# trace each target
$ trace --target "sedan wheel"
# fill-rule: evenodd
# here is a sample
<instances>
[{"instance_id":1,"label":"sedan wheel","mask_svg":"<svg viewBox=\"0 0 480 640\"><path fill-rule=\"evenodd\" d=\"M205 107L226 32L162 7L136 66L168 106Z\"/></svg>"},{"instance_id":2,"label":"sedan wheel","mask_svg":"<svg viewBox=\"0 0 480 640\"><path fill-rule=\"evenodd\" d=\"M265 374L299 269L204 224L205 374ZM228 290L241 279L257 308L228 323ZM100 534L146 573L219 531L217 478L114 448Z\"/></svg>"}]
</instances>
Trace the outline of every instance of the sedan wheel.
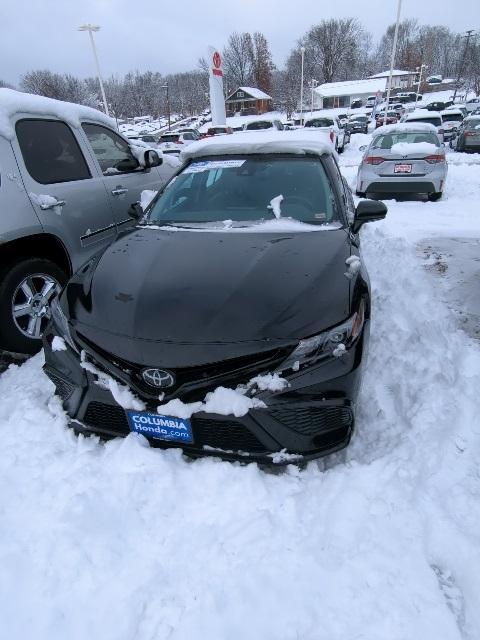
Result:
<instances>
[{"instance_id":1,"label":"sedan wheel","mask_svg":"<svg viewBox=\"0 0 480 640\"><path fill-rule=\"evenodd\" d=\"M55 264L47 260L34 258L21 262L15 266L8 269L3 275L0 291L0 324L1 346L11 351L22 353L36 353L41 347L41 338L51 314L51 302L60 291L66 280L65 273Z\"/></svg>"}]
</instances>

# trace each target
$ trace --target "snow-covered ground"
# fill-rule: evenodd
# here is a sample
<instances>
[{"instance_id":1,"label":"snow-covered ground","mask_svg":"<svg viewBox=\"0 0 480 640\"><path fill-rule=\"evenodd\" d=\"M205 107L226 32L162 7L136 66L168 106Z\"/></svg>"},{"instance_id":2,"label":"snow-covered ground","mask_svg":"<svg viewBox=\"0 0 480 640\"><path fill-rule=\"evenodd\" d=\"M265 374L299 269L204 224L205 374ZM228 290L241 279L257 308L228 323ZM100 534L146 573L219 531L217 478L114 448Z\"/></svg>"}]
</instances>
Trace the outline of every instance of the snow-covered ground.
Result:
<instances>
[{"instance_id":1,"label":"snow-covered ground","mask_svg":"<svg viewBox=\"0 0 480 640\"><path fill-rule=\"evenodd\" d=\"M445 198L436 203L390 201L386 221L366 226L362 232L363 254L371 276L374 303L370 354L361 395L356 434L348 450L300 469L292 466L279 473L208 459L189 462L177 451L153 450L137 435L103 444L94 439L76 438L69 429L52 385L41 371L41 355L0 375L2 453L0 461L0 635L11 640L225 640L477 640L480 636L480 474L480 422L477 399L480 386L480 345L461 330L445 299L441 276L431 273L431 260L422 249L450 238L479 239L480 157L451 154ZM361 147L369 137L355 134L341 159L346 178L353 186Z\"/></svg>"}]
</instances>

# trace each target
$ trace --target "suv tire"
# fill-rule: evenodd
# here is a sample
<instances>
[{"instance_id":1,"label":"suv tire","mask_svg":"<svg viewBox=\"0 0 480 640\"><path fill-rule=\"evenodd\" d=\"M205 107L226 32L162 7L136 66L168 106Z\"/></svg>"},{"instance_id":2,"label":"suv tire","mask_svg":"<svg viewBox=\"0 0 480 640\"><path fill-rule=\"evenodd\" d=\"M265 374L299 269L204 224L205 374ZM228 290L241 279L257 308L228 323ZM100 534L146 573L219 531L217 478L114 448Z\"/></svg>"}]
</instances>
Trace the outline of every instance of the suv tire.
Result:
<instances>
[{"instance_id":1,"label":"suv tire","mask_svg":"<svg viewBox=\"0 0 480 640\"><path fill-rule=\"evenodd\" d=\"M428 194L428 200L432 202L435 202L441 199L443 194L442 192L434 192Z\"/></svg>"},{"instance_id":2,"label":"suv tire","mask_svg":"<svg viewBox=\"0 0 480 640\"><path fill-rule=\"evenodd\" d=\"M50 305L51 301L67 281L67 274L53 262L42 258L27 258L5 268L0 277L0 340L2 348L18 353L33 354L39 351L42 346L41 335L50 316ZM14 317L14 307L18 309Z\"/></svg>"}]
</instances>

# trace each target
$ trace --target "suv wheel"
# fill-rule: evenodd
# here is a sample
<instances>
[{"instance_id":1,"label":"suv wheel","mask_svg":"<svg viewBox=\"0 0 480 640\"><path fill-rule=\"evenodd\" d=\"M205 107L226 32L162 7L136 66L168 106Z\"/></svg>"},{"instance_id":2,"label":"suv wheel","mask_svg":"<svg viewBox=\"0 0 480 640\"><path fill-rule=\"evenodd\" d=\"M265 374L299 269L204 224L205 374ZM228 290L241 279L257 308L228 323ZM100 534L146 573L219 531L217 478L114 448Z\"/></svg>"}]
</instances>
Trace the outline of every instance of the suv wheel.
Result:
<instances>
[{"instance_id":1,"label":"suv wheel","mask_svg":"<svg viewBox=\"0 0 480 640\"><path fill-rule=\"evenodd\" d=\"M428 194L428 200L432 202L433 202L437 201L441 199L443 194L442 192L434 192Z\"/></svg>"},{"instance_id":2,"label":"suv wheel","mask_svg":"<svg viewBox=\"0 0 480 640\"><path fill-rule=\"evenodd\" d=\"M41 338L50 317L50 305L53 299L60 291L67 278L66 274L54 263L47 259L35 258L29 258L9 267L2 273L0 288L0 326L1 346L10 351L28 354L33 354L40 350L42 345Z\"/></svg>"}]
</instances>

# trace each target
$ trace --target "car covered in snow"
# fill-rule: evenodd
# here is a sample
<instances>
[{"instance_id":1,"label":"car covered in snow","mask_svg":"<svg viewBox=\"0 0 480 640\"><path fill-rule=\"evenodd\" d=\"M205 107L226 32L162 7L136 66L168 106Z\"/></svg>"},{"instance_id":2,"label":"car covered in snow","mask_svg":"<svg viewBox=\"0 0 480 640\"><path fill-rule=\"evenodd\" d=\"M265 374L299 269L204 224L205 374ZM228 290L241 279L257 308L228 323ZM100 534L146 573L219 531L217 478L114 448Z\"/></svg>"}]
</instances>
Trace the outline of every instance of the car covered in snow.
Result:
<instances>
[{"instance_id":1,"label":"car covered in snow","mask_svg":"<svg viewBox=\"0 0 480 640\"><path fill-rule=\"evenodd\" d=\"M0 346L11 351L31 354L41 348L41 335L50 315L50 303L69 276L95 253L115 239L121 230L132 225L128 210L132 202L140 200L141 192L147 189L158 190L176 170L143 140L128 140L117 132L114 121L95 109L2 88L0 92L0 208L2 212L0 227L1 246L0 259Z\"/></svg>"},{"instance_id":2,"label":"car covered in snow","mask_svg":"<svg viewBox=\"0 0 480 640\"><path fill-rule=\"evenodd\" d=\"M260 119L256 120L252 120L248 122L243 125L243 130L247 131L251 131L271 129L283 130L283 126L280 120L276 119Z\"/></svg>"},{"instance_id":3,"label":"car covered in snow","mask_svg":"<svg viewBox=\"0 0 480 640\"><path fill-rule=\"evenodd\" d=\"M450 108L440 112L442 119L442 127L444 131L444 142L449 140L456 135L456 133L464 119L464 115L462 111L454 108Z\"/></svg>"},{"instance_id":4,"label":"car covered in snow","mask_svg":"<svg viewBox=\"0 0 480 640\"><path fill-rule=\"evenodd\" d=\"M54 309L44 340L46 373L54 383L73 427L79 432L111 438L135 432L144 435L153 447L180 447L190 456L213 455L242 461L301 462L346 447L352 435L363 361L368 342L371 300L368 276L359 251L361 225L385 218L386 206L380 201L361 201L356 208L347 182L342 178L330 142L305 129L295 131L247 132L199 141L182 152L184 163L177 175L161 190L145 212L135 210L139 224L85 264L70 280Z\"/></svg>"},{"instance_id":5,"label":"car covered in snow","mask_svg":"<svg viewBox=\"0 0 480 640\"><path fill-rule=\"evenodd\" d=\"M315 116L315 117L307 119L304 124L305 128L321 132L325 132L329 138L334 148L338 153L342 153L346 145L350 139L350 133L341 125L336 116Z\"/></svg>"},{"instance_id":6,"label":"car covered in snow","mask_svg":"<svg viewBox=\"0 0 480 640\"><path fill-rule=\"evenodd\" d=\"M444 149L434 126L420 122L411 123L386 125L376 129L371 142L365 150L357 175L356 192L359 197L383 197L400 194L426 194L431 202L441 198L447 174L447 166Z\"/></svg>"},{"instance_id":7,"label":"car covered in snow","mask_svg":"<svg viewBox=\"0 0 480 640\"><path fill-rule=\"evenodd\" d=\"M158 148L164 153L180 154L185 145L188 145L194 142L198 139L198 134L188 131L184 132L176 131L171 131L161 135L158 141Z\"/></svg>"},{"instance_id":8,"label":"car covered in snow","mask_svg":"<svg viewBox=\"0 0 480 640\"><path fill-rule=\"evenodd\" d=\"M350 116L348 121L346 125L346 129L350 134L355 133L368 133L369 117L365 114L359 113L361 114L354 114Z\"/></svg>"},{"instance_id":9,"label":"car covered in snow","mask_svg":"<svg viewBox=\"0 0 480 640\"><path fill-rule=\"evenodd\" d=\"M450 146L458 151L467 152L480 152L480 114L478 115L472 115L465 118L458 129L455 133L450 142Z\"/></svg>"}]
</instances>

